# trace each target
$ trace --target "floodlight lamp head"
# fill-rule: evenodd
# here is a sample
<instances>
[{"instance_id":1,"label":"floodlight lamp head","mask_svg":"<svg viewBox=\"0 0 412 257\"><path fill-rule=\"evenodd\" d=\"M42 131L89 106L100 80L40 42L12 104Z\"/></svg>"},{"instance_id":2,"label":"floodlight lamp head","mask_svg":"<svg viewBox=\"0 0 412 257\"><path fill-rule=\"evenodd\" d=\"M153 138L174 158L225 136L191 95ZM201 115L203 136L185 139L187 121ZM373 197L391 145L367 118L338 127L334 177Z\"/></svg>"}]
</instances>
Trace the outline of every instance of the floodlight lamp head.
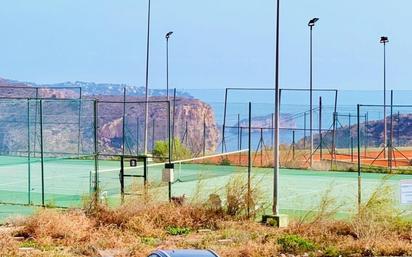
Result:
<instances>
[{"instance_id":1,"label":"floodlight lamp head","mask_svg":"<svg viewBox=\"0 0 412 257\"><path fill-rule=\"evenodd\" d=\"M385 44L389 42L389 41L388 37L384 36L382 36L380 40L380 44L381 43Z\"/></svg>"},{"instance_id":2,"label":"floodlight lamp head","mask_svg":"<svg viewBox=\"0 0 412 257\"><path fill-rule=\"evenodd\" d=\"M173 31L171 31L166 34L166 39L169 39L170 37L173 33Z\"/></svg>"},{"instance_id":3,"label":"floodlight lamp head","mask_svg":"<svg viewBox=\"0 0 412 257\"><path fill-rule=\"evenodd\" d=\"M308 26L311 27L313 27L318 20L319 22L319 18L315 18L311 19L308 23Z\"/></svg>"}]
</instances>

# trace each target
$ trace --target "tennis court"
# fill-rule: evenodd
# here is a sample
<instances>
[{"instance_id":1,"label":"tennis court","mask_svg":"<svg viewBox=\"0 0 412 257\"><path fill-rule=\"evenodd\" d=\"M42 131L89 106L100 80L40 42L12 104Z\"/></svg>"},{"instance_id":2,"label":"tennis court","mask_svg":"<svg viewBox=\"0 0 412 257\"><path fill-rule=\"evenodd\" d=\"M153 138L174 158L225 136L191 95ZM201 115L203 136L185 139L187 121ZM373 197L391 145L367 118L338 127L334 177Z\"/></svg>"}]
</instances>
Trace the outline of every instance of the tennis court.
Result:
<instances>
[{"instance_id":1,"label":"tennis court","mask_svg":"<svg viewBox=\"0 0 412 257\"><path fill-rule=\"evenodd\" d=\"M11 157L1 156L0 161L0 203L0 213L15 214L31 213L19 207L12 206L6 204L24 204L41 205L43 190L45 205L63 207L80 207L84 197L90 196L93 187L94 167L94 160L64 159L47 159L44 163L44 186L42 186L41 171L41 163L38 158L31 158L29 166L27 162L27 157ZM298 170L282 169L280 179L280 203L281 211L287 213L299 213L309 211L317 207L321 198L326 191L336 199L342 213L348 213L357 209L357 173L341 172L324 172L305 170ZM177 196L186 195L189 199L198 194L199 184L201 197L207 199L209 194L216 193L224 197L224 187L234 175L247 176L247 167L228 166L195 162L187 162L177 162L175 166L175 182L172 186L172 195ZM98 160L99 167L98 178L101 197L107 199L110 204L116 205L120 203L120 186L119 177L120 161ZM269 205L273 190L273 169L253 168L252 173L252 181L260 187ZM158 199L167 200L167 184L161 183L163 164L151 164L148 170L148 181L158 186L155 191ZM385 174L362 174L362 199L365 200L382 182L385 177ZM400 190L400 180L412 180L412 175L394 175L386 178L386 183L393 188L394 198L399 204ZM142 190L143 180L135 179L129 180L126 186L131 187L136 184ZM130 174L138 174L142 171L140 166L135 168L129 167L125 170ZM407 211L407 206L398 205Z\"/></svg>"}]
</instances>

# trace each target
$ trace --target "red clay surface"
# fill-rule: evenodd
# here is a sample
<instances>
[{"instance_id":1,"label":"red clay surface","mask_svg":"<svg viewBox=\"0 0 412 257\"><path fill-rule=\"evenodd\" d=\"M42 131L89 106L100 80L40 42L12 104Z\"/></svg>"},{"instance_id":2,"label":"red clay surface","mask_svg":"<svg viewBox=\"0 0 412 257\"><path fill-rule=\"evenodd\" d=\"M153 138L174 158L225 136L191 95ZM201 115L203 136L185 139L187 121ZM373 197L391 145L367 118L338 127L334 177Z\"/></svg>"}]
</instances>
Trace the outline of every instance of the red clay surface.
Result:
<instances>
[{"instance_id":1,"label":"red clay surface","mask_svg":"<svg viewBox=\"0 0 412 257\"><path fill-rule=\"evenodd\" d=\"M309 151L296 151L293 159L293 151L281 151L280 161L282 166L288 167L289 166L305 168L305 167L309 167ZM390 162L388 153L385 159L382 149L368 149L366 152L362 150L361 157L361 164L380 167L388 167ZM199 163L204 162L214 164L229 164L243 166L248 166L248 152L241 152L243 153L230 154L230 155L208 158L205 160L199 161ZM392 167L407 167L412 166L412 149L400 149L398 150L394 150L392 154ZM252 153L252 162L254 167L273 167L273 151L269 150ZM338 149L336 155L332 156L326 149L322 155L322 160L334 160L346 163L357 163L358 159L357 152L352 155L344 152ZM320 161L320 153L316 152L313 156L314 161Z\"/></svg>"}]
</instances>

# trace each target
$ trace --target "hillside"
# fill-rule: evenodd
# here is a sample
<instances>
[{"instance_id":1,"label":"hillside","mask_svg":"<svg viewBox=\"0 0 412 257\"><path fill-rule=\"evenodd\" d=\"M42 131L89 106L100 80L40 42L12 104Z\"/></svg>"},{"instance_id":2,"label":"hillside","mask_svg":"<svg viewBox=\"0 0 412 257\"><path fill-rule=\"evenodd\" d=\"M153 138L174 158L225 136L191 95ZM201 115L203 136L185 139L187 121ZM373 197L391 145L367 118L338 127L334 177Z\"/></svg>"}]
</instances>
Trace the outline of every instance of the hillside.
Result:
<instances>
[{"instance_id":1,"label":"hillside","mask_svg":"<svg viewBox=\"0 0 412 257\"><path fill-rule=\"evenodd\" d=\"M66 82L50 84L40 84L29 82L23 82L1 78L0 79L0 86L25 87L35 87L54 88L59 90L57 91L66 90L75 92L78 96L78 88L82 88L82 94L90 96L97 95L105 95L112 96L123 95L125 87L128 96L145 96L145 88L141 87L124 84L103 83L87 82L80 81L72 82ZM164 89L149 89L149 96L166 96L168 92ZM176 95L180 97L193 98L190 94L181 91L177 91ZM20 89L19 91L25 93L22 95L32 95L35 90L33 89ZM171 88L169 95L173 95L173 91ZM2 92L0 96L4 96ZM71 90L69 88L75 88ZM46 89L40 89L43 90L48 90Z\"/></svg>"},{"instance_id":2,"label":"hillside","mask_svg":"<svg viewBox=\"0 0 412 257\"><path fill-rule=\"evenodd\" d=\"M393 138L394 146L408 146L412 145L412 114L400 114L398 118L398 114L393 116ZM369 120L365 127L365 123L361 123L361 144L371 147L377 147L382 145L384 140L384 121L383 120L376 120L370 121ZM357 142L357 125L353 125L349 126L338 127L336 131L336 146L339 148L348 148L350 145L351 136L356 147ZM331 145L332 137L332 133L331 131L322 133L323 141ZM390 123L391 117L387 116L388 128L388 133L387 138L390 139ZM314 134L314 143L319 145L319 134ZM303 139L298 143L303 145Z\"/></svg>"},{"instance_id":3,"label":"hillside","mask_svg":"<svg viewBox=\"0 0 412 257\"><path fill-rule=\"evenodd\" d=\"M98 99L98 126L99 152L106 154L112 154L121 152L123 131L123 103L113 103L123 101L123 95L86 95L81 105L76 101L58 101L50 100L43 102L43 124L45 151L56 153L77 153L79 147L82 154L91 154L93 150L93 105L91 99ZM28 122L28 109L27 100L1 100L0 124L0 153L5 154L26 154L29 140L31 151L39 151L40 139L39 102L31 100L29 106L30 117ZM177 97L176 102L174 135L185 142L188 147L196 154L200 153L203 148L203 132L204 122L206 125L206 149L214 152L219 140L219 133L212 108L207 104L191 97ZM144 116L145 104L129 103L125 105L125 153L134 154L139 147L139 152L143 151L144 133ZM78 93L75 89L43 88L37 91L30 84L0 79L0 97L35 98L37 93L38 97L51 98L67 98L74 99L78 98ZM167 106L164 102L149 105L148 140L148 150L152 149L154 142L167 139ZM127 95L127 102L144 102L144 97ZM152 101L166 101L165 97L159 96L150 96ZM97 90L95 92L107 93L107 91ZM79 129L79 112L81 115ZM30 131L30 137L27 136Z\"/></svg>"}]
</instances>

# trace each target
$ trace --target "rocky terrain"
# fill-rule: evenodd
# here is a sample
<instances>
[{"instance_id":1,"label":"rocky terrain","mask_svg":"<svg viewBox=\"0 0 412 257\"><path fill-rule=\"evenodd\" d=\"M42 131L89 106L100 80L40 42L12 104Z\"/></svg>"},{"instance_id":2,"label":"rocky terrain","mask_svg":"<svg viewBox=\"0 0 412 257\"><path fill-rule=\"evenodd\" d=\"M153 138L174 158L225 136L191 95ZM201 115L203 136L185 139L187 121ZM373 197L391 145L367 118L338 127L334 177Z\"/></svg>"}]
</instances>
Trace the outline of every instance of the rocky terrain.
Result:
<instances>
[{"instance_id":1,"label":"rocky terrain","mask_svg":"<svg viewBox=\"0 0 412 257\"><path fill-rule=\"evenodd\" d=\"M94 126L93 112L93 99L98 99L98 125L99 153L112 154L122 152L123 142L125 147L125 153L132 154L143 151L144 139L144 96L127 96L127 104L123 105L123 96L85 95L81 104L76 100L79 96L78 89L62 88L42 88L37 90L29 84L0 79L0 97L31 98L39 97L52 99L42 102L43 120L43 139L45 152L77 153L86 154L93 153L93 136ZM30 142L31 151L39 151L40 143L40 102L35 100L10 100L2 99L0 103L2 111L0 115L0 152L11 154L26 154ZM195 154L201 152L203 148L203 131L206 124L206 149L213 152L219 142L219 133L212 108L207 104L197 99L184 97L177 97L175 102L174 123L174 137L183 141ZM166 98L161 96L151 96L150 100L159 102L149 104L148 140L148 150L152 149L155 141L168 139L168 116ZM52 100L63 98L67 100ZM125 136L123 141L123 126ZM173 108L172 101L171 112Z\"/></svg>"},{"instance_id":2,"label":"rocky terrain","mask_svg":"<svg viewBox=\"0 0 412 257\"><path fill-rule=\"evenodd\" d=\"M270 115L252 117L252 132L260 132L260 128L269 129L273 128L273 122L274 122L271 114L268 114ZM280 127L295 128L296 124L292 118L291 119L292 114L282 114L280 120ZM239 124L235 124L235 127L239 127L238 126L247 128L249 126L249 122L248 119L242 119Z\"/></svg>"},{"instance_id":3,"label":"rocky terrain","mask_svg":"<svg viewBox=\"0 0 412 257\"><path fill-rule=\"evenodd\" d=\"M394 115L393 118L393 140L394 146L408 146L412 145L412 114L406 114ZM377 147L382 145L384 141L384 120L374 120L367 123L361 123L361 144L371 147ZM354 145L356 148L357 140L357 125L348 126L338 127L336 131L336 146L339 148L350 148L351 138L353 138ZM331 145L332 137L332 131L322 133L323 141ZM387 116L388 128L388 133L387 138L390 139L390 123L391 117ZM314 143L319 144L319 135L318 133L314 135ZM303 145L303 139L298 143Z\"/></svg>"},{"instance_id":4,"label":"rocky terrain","mask_svg":"<svg viewBox=\"0 0 412 257\"><path fill-rule=\"evenodd\" d=\"M141 87L124 84L99 83L78 81L74 82L67 82L51 84L42 85L30 82L22 82L0 78L0 86L15 86L32 87L32 89L20 89L19 91L24 95L28 95L32 96L35 92L34 87L53 88L58 89L57 91L65 90L75 92L78 97L79 91L78 87L82 89L82 94L90 96L97 95L102 95L115 96L124 94L124 88L126 88L127 96L141 96L145 95L145 88ZM167 91L162 89L149 89L149 95L154 96L167 96ZM180 97L193 98L190 94L181 91L177 91L176 95ZM173 90L170 90L169 95L173 94ZM66 90L69 88L76 88L72 90ZM40 89L41 92L45 89ZM3 93L0 93L1 97Z\"/></svg>"}]
</instances>

